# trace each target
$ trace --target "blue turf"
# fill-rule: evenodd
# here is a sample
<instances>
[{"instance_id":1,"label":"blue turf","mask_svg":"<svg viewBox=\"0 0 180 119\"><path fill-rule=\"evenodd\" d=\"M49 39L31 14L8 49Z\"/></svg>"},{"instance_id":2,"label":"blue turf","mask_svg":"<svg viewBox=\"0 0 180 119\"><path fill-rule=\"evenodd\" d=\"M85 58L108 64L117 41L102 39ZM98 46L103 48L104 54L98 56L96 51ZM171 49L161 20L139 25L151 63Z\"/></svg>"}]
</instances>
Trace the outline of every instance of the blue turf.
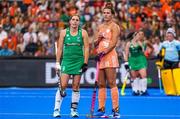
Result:
<instances>
[{"instance_id":1,"label":"blue turf","mask_svg":"<svg viewBox=\"0 0 180 119\"><path fill-rule=\"evenodd\" d=\"M0 88L0 119L53 119L52 115L54 106L54 97L56 92L56 88ZM131 96L131 92L129 88L126 91L126 96L120 96L120 105L121 119L180 119L180 113L179 109L180 105L180 96L166 96L157 89L148 89L150 96L138 96L140 97ZM81 99L79 105L79 111L81 119L85 119L87 114L89 113L91 102L91 98L93 89L81 89ZM69 119L71 96L71 91L69 88L67 91L67 96L64 101L62 105L62 111L61 109L62 119ZM106 113L110 115L112 107L111 105L110 90L108 90L108 93L106 105ZM97 109L97 99L96 101L96 105L95 109Z\"/></svg>"}]
</instances>

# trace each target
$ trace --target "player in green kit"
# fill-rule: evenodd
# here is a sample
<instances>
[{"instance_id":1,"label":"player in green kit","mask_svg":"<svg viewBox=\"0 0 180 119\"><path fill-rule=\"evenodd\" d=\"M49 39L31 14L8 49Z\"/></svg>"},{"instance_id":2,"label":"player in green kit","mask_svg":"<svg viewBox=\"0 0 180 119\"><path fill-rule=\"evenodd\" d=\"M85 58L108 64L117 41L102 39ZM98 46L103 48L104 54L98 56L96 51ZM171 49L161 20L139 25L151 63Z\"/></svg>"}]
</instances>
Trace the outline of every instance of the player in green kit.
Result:
<instances>
[{"instance_id":1,"label":"player in green kit","mask_svg":"<svg viewBox=\"0 0 180 119\"><path fill-rule=\"evenodd\" d=\"M144 33L143 31L139 31L132 34L132 39L126 44L125 53L125 67L126 69L130 68L131 73L131 77L133 81L132 85L133 95L147 95L147 70L146 72L147 66L147 61L146 57L148 57L153 51L153 47L147 40L146 42L142 39L144 39Z\"/></svg>"},{"instance_id":2,"label":"player in green kit","mask_svg":"<svg viewBox=\"0 0 180 119\"><path fill-rule=\"evenodd\" d=\"M67 28L66 31L66 35L64 40L63 53L62 57L63 59L61 65L61 73L69 74L73 75L78 74L80 75L82 71L81 67L84 63L84 59L83 50L82 51L83 47L82 33L82 29L78 29L78 34L76 36L72 36L70 33L70 28Z\"/></svg>"},{"instance_id":3,"label":"player in green kit","mask_svg":"<svg viewBox=\"0 0 180 119\"><path fill-rule=\"evenodd\" d=\"M68 84L68 83L70 76L73 76L72 89L72 95L71 110L71 114L70 112L71 117L79 117L77 107L78 109L78 105L80 98L80 94L79 90L80 84L81 74L87 70L87 67L89 55L89 47L88 36L87 32L79 27L80 19L81 18L77 15L73 15L70 20L70 27L67 28L63 30L61 30L59 39L57 45L56 64L56 68L57 74L61 74L59 79L61 83L59 87L62 89L58 90L57 91L55 100L55 104L53 116L56 117L60 117L60 109L62 101L65 96L65 90ZM60 58L61 60L61 65L60 62Z\"/></svg>"}]
</instances>

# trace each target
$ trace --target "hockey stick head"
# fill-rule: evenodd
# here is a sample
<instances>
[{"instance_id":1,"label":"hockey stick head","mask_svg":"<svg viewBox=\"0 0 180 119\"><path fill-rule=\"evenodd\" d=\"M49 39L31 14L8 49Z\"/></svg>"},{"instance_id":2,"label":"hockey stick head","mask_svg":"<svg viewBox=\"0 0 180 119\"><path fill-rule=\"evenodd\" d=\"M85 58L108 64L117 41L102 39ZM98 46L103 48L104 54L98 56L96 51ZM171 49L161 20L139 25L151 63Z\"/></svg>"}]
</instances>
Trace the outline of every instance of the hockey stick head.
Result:
<instances>
[{"instance_id":1,"label":"hockey stick head","mask_svg":"<svg viewBox=\"0 0 180 119\"><path fill-rule=\"evenodd\" d=\"M125 89L127 82L129 74L129 71L127 71L123 84L121 90L121 95L124 96L125 94Z\"/></svg>"},{"instance_id":2,"label":"hockey stick head","mask_svg":"<svg viewBox=\"0 0 180 119\"><path fill-rule=\"evenodd\" d=\"M124 91L123 93L121 90L121 95L124 96L126 95Z\"/></svg>"}]
</instances>

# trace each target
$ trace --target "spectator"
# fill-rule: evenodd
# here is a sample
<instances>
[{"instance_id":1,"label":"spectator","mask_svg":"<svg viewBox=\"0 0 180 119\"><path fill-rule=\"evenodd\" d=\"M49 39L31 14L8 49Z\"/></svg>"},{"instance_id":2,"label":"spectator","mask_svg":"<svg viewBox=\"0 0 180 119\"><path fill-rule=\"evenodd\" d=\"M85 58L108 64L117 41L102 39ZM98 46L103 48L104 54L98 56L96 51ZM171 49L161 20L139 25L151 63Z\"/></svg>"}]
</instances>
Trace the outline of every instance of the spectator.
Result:
<instances>
[{"instance_id":1,"label":"spectator","mask_svg":"<svg viewBox=\"0 0 180 119\"><path fill-rule=\"evenodd\" d=\"M160 39L157 35L156 37L152 38L152 42L154 50L153 52L153 56L157 56L159 52L160 45L161 45Z\"/></svg>"},{"instance_id":2,"label":"spectator","mask_svg":"<svg viewBox=\"0 0 180 119\"><path fill-rule=\"evenodd\" d=\"M85 0L78 0L75 4L78 9L79 9L80 13L84 13L83 12L85 9L85 4L86 6Z\"/></svg>"},{"instance_id":3,"label":"spectator","mask_svg":"<svg viewBox=\"0 0 180 119\"><path fill-rule=\"evenodd\" d=\"M150 25L151 24L147 21L145 21L143 25L143 29L145 37L149 40L150 38L151 40L152 35L152 31Z\"/></svg>"},{"instance_id":4,"label":"spectator","mask_svg":"<svg viewBox=\"0 0 180 119\"><path fill-rule=\"evenodd\" d=\"M23 17L19 17L17 20L17 24L15 26L15 31L19 33L20 33L24 26L24 18Z\"/></svg>"},{"instance_id":5,"label":"spectator","mask_svg":"<svg viewBox=\"0 0 180 119\"><path fill-rule=\"evenodd\" d=\"M54 49L52 40L49 40L46 47L47 51L47 55L49 56L53 56L55 54L54 51L53 47Z\"/></svg>"},{"instance_id":6,"label":"spectator","mask_svg":"<svg viewBox=\"0 0 180 119\"><path fill-rule=\"evenodd\" d=\"M24 52L26 56L34 56L35 53L38 49L38 45L37 44L33 42L33 38L32 37L29 39L29 43L26 45L25 50Z\"/></svg>"},{"instance_id":7,"label":"spectator","mask_svg":"<svg viewBox=\"0 0 180 119\"><path fill-rule=\"evenodd\" d=\"M18 5L17 1L12 2L14 3L9 7L9 12L11 17L15 17L18 13L18 12L22 12L21 11Z\"/></svg>"},{"instance_id":8,"label":"spectator","mask_svg":"<svg viewBox=\"0 0 180 119\"><path fill-rule=\"evenodd\" d=\"M49 1L45 0L41 0L40 2L40 0L36 3L39 5L39 11L46 11L47 10Z\"/></svg>"},{"instance_id":9,"label":"spectator","mask_svg":"<svg viewBox=\"0 0 180 119\"><path fill-rule=\"evenodd\" d=\"M63 29L68 26L71 15L75 13L80 13L81 20L80 24L84 26L88 20L88 24L93 24L87 29L93 29L93 35L95 32L96 27L102 22L102 9L104 5L105 1L101 0L95 0L97 1L89 0L55 0L55 4L49 0L23 0L21 1L17 0L13 2L8 0L2 0L0 3L0 23L3 27L6 32L5 34L0 31L0 48L3 41L8 35L9 31L13 28L18 34L17 39L21 33L25 36L29 36L25 33L27 33L29 28L32 27L32 32L36 34L40 33L41 35L44 26L48 27L47 30L49 39L51 39L52 34L58 34L59 29ZM113 2L117 15L115 15L115 19L118 18L118 20L121 24L123 31L120 33L127 34L131 31L139 30L140 27L144 27L145 35L149 41L156 36L158 36L162 42L163 41L166 33L166 28L171 27L175 29L177 36L179 36L180 32L179 26L180 20L180 9L179 5L180 3L176 0L165 0L141 1L141 5L138 1L129 0L129 3L125 0L120 1L116 0ZM23 40L24 44L27 44L28 38L26 39ZM37 42L37 35L35 37L36 41L32 42ZM49 46L45 45L46 49ZM56 31L53 31L55 27ZM2 37L5 36L5 38Z\"/></svg>"},{"instance_id":10,"label":"spectator","mask_svg":"<svg viewBox=\"0 0 180 119\"><path fill-rule=\"evenodd\" d=\"M39 49L35 52L34 56L37 57L48 56L47 52L46 47L42 46L44 47L39 47Z\"/></svg>"},{"instance_id":11,"label":"spectator","mask_svg":"<svg viewBox=\"0 0 180 119\"><path fill-rule=\"evenodd\" d=\"M11 21L12 19L11 20L10 16L7 16L5 20L5 23L3 24L3 28L6 32L10 32L11 28L13 28L13 25Z\"/></svg>"},{"instance_id":12,"label":"spectator","mask_svg":"<svg viewBox=\"0 0 180 119\"><path fill-rule=\"evenodd\" d=\"M17 47L14 53L14 56L23 56L23 52L22 54L20 47Z\"/></svg>"},{"instance_id":13,"label":"spectator","mask_svg":"<svg viewBox=\"0 0 180 119\"><path fill-rule=\"evenodd\" d=\"M23 34L20 33L17 38L17 45L16 49L17 49L21 50L19 51L23 53L25 49L23 37Z\"/></svg>"},{"instance_id":14,"label":"spectator","mask_svg":"<svg viewBox=\"0 0 180 119\"><path fill-rule=\"evenodd\" d=\"M23 35L24 43L25 48L28 44L31 38L32 41L30 41L36 43L37 41L37 35L34 31L33 33L33 29L30 27L29 27L27 32Z\"/></svg>"},{"instance_id":15,"label":"spectator","mask_svg":"<svg viewBox=\"0 0 180 119\"><path fill-rule=\"evenodd\" d=\"M44 45L48 43L49 39L49 33L47 28L45 27L44 27L41 29L40 30L38 34L38 38L42 43Z\"/></svg>"},{"instance_id":16,"label":"spectator","mask_svg":"<svg viewBox=\"0 0 180 119\"><path fill-rule=\"evenodd\" d=\"M11 29L10 33L9 33L7 38L3 40L2 45L2 47L3 49L6 43L8 45L8 49L12 49L10 50L15 51L16 50L17 42L17 38L15 34L14 29Z\"/></svg>"},{"instance_id":17,"label":"spectator","mask_svg":"<svg viewBox=\"0 0 180 119\"><path fill-rule=\"evenodd\" d=\"M3 30L2 25L0 25L0 48L1 50L3 40L7 38L8 36L7 32Z\"/></svg>"},{"instance_id":18,"label":"spectator","mask_svg":"<svg viewBox=\"0 0 180 119\"><path fill-rule=\"evenodd\" d=\"M8 44L6 42L4 45L4 49L3 47L0 51L0 56L12 56L14 53L12 50L8 49Z\"/></svg>"}]
</instances>

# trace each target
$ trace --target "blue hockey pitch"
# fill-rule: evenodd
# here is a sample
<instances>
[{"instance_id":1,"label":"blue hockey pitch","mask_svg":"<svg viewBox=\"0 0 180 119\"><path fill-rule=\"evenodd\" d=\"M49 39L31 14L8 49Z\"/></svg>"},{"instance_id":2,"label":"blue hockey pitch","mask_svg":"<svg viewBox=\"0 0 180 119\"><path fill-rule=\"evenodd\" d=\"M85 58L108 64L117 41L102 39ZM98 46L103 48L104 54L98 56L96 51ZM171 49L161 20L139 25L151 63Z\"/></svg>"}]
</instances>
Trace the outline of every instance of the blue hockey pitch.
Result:
<instances>
[{"instance_id":1,"label":"blue hockey pitch","mask_svg":"<svg viewBox=\"0 0 180 119\"><path fill-rule=\"evenodd\" d=\"M16 88L12 88L0 88L0 119L54 119L52 115L54 107L54 99L57 88ZM180 96L167 96L159 91L159 89L148 89L150 96L131 96L131 89L126 89L126 96L120 96L120 107L121 119L180 119ZM85 89L86 88L81 88L80 93L81 91L81 97L78 109L80 115L79 119L87 119L86 115L89 114L93 89L89 88ZM71 89L67 90L67 95L64 100L62 105L61 112L61 119L71 119L70 114L71 93ZM111 103L110 90L108 90L106 105L106 114L110 114L112 109ZM97 98L96 103L95 110L97 110Z\"/></svg>"}]
</instances>

